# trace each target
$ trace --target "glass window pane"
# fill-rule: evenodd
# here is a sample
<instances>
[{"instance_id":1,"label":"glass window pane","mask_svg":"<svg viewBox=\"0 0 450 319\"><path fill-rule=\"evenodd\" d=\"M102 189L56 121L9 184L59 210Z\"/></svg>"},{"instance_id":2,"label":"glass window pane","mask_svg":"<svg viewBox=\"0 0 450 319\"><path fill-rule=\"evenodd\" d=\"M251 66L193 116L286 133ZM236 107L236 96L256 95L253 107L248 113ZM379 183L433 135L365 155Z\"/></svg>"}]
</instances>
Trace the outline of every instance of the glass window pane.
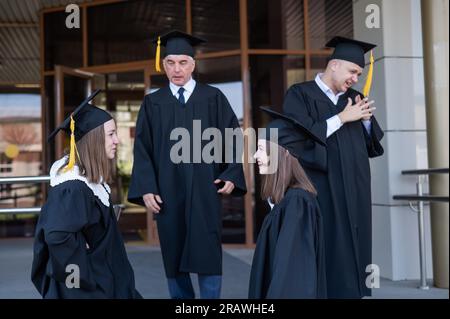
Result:
<instances>
[{"instance_id":1,"label":"glass window pane","mask_svg":"<svg viewBox=\"0 0 450 319\"><path fill-rule=\"evenodd\" d=\"M64 74L64 106L63 104L64 111L64 119L69 116L75 109L79 104L79 103L85 99L87 95L89 82L88 79L77 77L70 75Z\"/></svg>"},{"instance_id":2,"label":"glass window pane","mask_svg":"<svg viewBox=\"0 0 450 319\"><path fill-rule=\"evenodd\" d=\"M334 0L316 0L312 1L309 1L309 19L310 41L312 49L323 49L328 41L335 36L353 37L353 9L352 0L342 0L338 1Z\"/></svg>"},{"instance_id":3,"label":"glass window pane","mask_svg":"<svg viewBox=\"0 0 450 319\"><path fill-rule=\"evenodd\" d=\"M185 30L186 26L185 7L185 0L173 0L169 1L161 0L138 0L95 6L88 8L89 65L97 65L127 62L141 60L154 59L156 51L156 45L152 44L152 40L161 35L173 29Z\"/></svg>"},{"instance_id":4,"label":"glass window pane","mask_svg":"<svg viewBox=\"0 0 450 319\"><path fill-rule=\"evenodd\" d=\"M197 59L194 77L203 83L220 83L227 82L240 81L241 75L240 56L232 56L230 57L225 57L205 59Z\"/></svg>"},{"instance_id":5,"label":"glass window pane","mask_svg":"<svg viewBox=\"0 0 450 319\"><path fill-rule=\"evenodd\" d=\"M239 49L240 45L239 0L192 0L192 27L193 35L201 37L207 40L208 42L197 47L199 52L206 52Z\"/></svg>"},{"instance_id":6,"label":"glass window pane","mask_svg":"<svg viewBox=\"0 0 450 319\"><path fill-rule=\"evenodd\" d=\"M243 98L241 77L240 56L234 56L230 57L226 57L210 59L196 60L196 69L194 78L202 83L204 83L220 88L229 101L238 119L242 122L243 116Z\"/></svg>"},{"instance_id":7,"label":"glass window pane","mask_svg":"<svg viewBox=\"0 0 450 319\"><path fill-rule=\"evenodd\" d=\"M44 16L44 30L45 70L53 70L55 64L64 65L74 67L81 67L83 63L82 34L81 28L72 28L70 29L66 27L66 20L67 14L64 10L60 12L56 12L46 13ZM82 18L80 9L80 22Z\"/></svg>"},{"instance_id":8,"label":"glass window pane","mask_svg":"<svg viewBox=\"0 0 450 319\"><path fill-rule=\"evenodd\" d=\"M137 116L144 97L144 71L132 71L130 72L110 73L105 76L106 90L106 94L101 106L104 106L113 114L116 121L117 131L120 143L117 151L116 160L118 170L117 183L115 186L116 193L122 196L120 201L128 206L129 204L126 198L133 160L133 156L134 134Z\"/></svg>"},{"instance_id":9,"label":"glass window pane","mask_svg":"<svg viewBox=\"0 0 450 319\"><path fill-rule=\"evenodd\" d=\"M284 95L286 91L291 85L305 80L305 60L303 56L265 56L259 55L257 56L250 56L250 68L252 83L252 109L256 111L259 106L266 105L270 105L281 111Z\"/></svg>"},{"instance_id":10,"label":"glass window pane","mask_svg":"<svg viewBox=\"0 0 450 319\"><path fill-rule=\"evenodd\" d=\"M287 49L298 50L304 49L304 25L303 0L283 0L279 1L263 0L248 0L249 46L253 48Z\"/></svg>"},{"instance_id":11,"label":"glass window pane","mask_svg":"<svg viewBox=\"0 0 450 319\"><path fill-rule=\"evenodd\" d=\"M270 106L273 110L282 111L282 106L285 93L288 87L295 83L305 81L305 60L303 56L265 56L259 55L250 57L251 97L252 97L252 123L254 128L264 128L270 120L269 116L263 114L259 107L262 106ZM255 173L255 191L254 238L256 239L265 216L268 212L268 204L260 198L261 181L259 174Z\"/></svg>"},{"instance_id":12,"label":"glass window pane","mask_svg":"<svg viewBox=\"0 0 450 319\"><path fill-rule=\"evenodd\" d=\"M291 86L296 83L304 82L306 80L305 59L304 57L292 56L287 56L285 61L286 67L286 90Z\"/></svg>"},{"instance_id":13,"label":"glass window pane","mask_svg":"<svg viewBox=\"0 0 450 319\"><path fill-rule=\"evenodd\" d=\"M55 89L54 80L54 76L44 76L44 95L42 96L43 106L43 113L45 124L45 134L44 136L46 139L55 128L55 96L54 87ZM44 155L44 161L47 167L43 167L44 172L48 172L52 163L56 159L54 158L55 150L55 143L46 143L45 147L44 147L46 151Z\"/></svg>"},{"instance_id":14,"label":"glass window pane","mask_svg":"<svg viewBox=\"0 0 450 319\"><path fill-rule=\"evenodd\" d=\"M219 88L227 98L241 125L243 122L243 88L241 78L240 56L198 60L196 62L196 70L194 78L200 82ZM223 225L222 236L222 243L245 243L245 224L244 201L244 197L223 196L222 201L222 221Z\"/></svg>"},{"instance_id":15,"label":"glass window pane","mask_svg":"<svg viewBox=\"0 0 450 319\"><path fill-rule=\"evenodd\" d=\"M169 85L169 82L166 75L163 73L161 74L157 74L151 75L150 79L151 79L150 90L151 91L146 93L151 93L167 85Z\"/></svg>"},{"instance_id":16,"label":"glass window pane","mask_svg":"<svg viewBox=\"0 0 450 319\"><path fill-rule=\"evenodd\" d=\"M314 79L318 73L324 72L325 69L327 65L327 56L312 56L311 59L311 68L310 77L312 77L308 80Z\"/></svg>"}]
</instances>

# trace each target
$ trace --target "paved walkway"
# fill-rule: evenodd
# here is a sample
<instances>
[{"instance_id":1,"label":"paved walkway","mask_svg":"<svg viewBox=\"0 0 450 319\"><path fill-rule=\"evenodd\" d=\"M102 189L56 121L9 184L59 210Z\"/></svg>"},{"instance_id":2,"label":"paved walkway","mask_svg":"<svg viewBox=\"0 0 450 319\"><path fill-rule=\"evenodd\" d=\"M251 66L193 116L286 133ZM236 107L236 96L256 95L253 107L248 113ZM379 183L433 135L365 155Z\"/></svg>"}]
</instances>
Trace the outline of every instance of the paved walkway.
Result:
<instances>
[{"instance_id":1,"label":"paved walkway","mask_svg":"<svg viewBox=\"0 0 450 319\"><path fill-rule=\"evenodd\" d=\"M32 255L32 238L18 238L16 239L0 239L0 299L7 299L40 298L30 280L30 274ZM162 299L169 298L163 267L160 249L140 245L128 244L127 249L129 258L135 272L137 290L146 298ZM226 248L223 254L223 278L222 297L229 299L243 299L247 297L250 268L253 250L249 249L232 249ZM404 299L449 299L449 293L447 289L432 288L426 291L417 289L418 281L393 281L382 279L379 289L374 289L373 298ZM197 279L193 276L194 289L198 292Z\"/></svg>"}]
</instances>

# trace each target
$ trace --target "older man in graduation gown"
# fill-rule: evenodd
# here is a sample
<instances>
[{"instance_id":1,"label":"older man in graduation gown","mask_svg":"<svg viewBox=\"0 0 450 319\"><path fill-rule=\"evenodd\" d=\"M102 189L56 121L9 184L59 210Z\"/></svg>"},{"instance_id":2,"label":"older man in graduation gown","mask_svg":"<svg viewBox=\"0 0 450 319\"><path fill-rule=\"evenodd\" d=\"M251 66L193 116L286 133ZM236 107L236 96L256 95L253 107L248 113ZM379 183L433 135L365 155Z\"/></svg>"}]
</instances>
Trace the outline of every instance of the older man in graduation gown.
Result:
<instances>
[{"instance_id":1,"label":"older man in graduation gown","mask_svg":"<svg viewBox=\"0 0 450 319\"><path fill-rule=\"evenodd\" d=\"M157 57L156 66L159 67L160 44L166 47L163 63L164 69L169 80L169 85L145 97L138 116L134 149L134 162L130 187L128 196L130 201L145 206L155 214L165 270L168 281L169 291L172 298L195 298L189 273L198 273L201 298L220 298L222 266L221 233L221 195L243 196L247 191L240 156L243 149L238 150L233 143L225 143L225 128L235 129L237 140L243 141L237 118L223 93L216 88L197 82L191 77L195 67L194 46L205 41L178 31L173 31L157 39ZM205 152L216 156L213 162L204 159ZM206 128L212 128L217 134L202 134ZM224 155L228 152L233 152L232 160Z\"/></svg>"},{"instance_id":2,"label":"older man in graduation gown","mask_svg":"<svg viewBox=\"0 0 450 319\"><path fill-rule=\"evenodd\" d=\"M291 115L322 140L325 146L313 141L305 144L300 152L303 166L318 191L318 200L323 216L324 226L327 291L329 298L360 298L371 294L371 290L366 284L366 267L371 264L371 188L369 158L383 155L383 149L380 142L384 134L373 115L373 102L366 99L369 93L373 66L373 55L371 55L371 63L363 95L350 87L357 83L365 65L365 53L374 48L375 45L341 37L335 37L326 46L336 48L328 61L325 72L317 75L315 80L293 85L286 94L283 107L284 113Z\"/></svg>"}]
</instances>

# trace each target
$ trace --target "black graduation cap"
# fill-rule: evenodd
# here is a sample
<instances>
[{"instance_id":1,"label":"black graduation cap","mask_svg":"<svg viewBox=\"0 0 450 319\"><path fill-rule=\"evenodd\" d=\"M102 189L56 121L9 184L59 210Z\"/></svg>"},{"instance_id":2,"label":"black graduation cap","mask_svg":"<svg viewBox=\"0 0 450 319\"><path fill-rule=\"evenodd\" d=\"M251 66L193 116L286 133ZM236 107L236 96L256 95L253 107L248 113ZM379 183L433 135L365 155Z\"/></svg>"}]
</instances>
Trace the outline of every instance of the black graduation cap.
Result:
<instances>
[{"instance_id":1,"label":"black graduation cap","mask_svg":"<svg viewBox=\"0 0 450 319\"><path fill-rule=\"evenodd\" d=\"M89 103L101 90L99 89L95 91L87 98L72 112L70 116L65 119L62 124L51 133L48 138L48 142L50 142L60 130L65 132L70 135L71 134L71 130L70 126L72 117L75 123L75 129L74 131L75 141L79 141L86 133L112 119L111 115L105 111Z\"/></svg>"},{"instance_id":2,"label":"black graduation cap","mask_svg":"<svg viewBox=\"0 0 450 319\"><path fill-rule=\"evenodd\" d=\"M157 44L156 61L156 69L159 73L160 71L159 63L161 54L160 53L160 45L162 45L166 48L165 50L164 57L171 55L187 55L193 57L195 56L195 52L194 47L207 41L203 39L198 37L196 37L178 30L174 30L167 33L161 36L154 40L153 39L153 43Z\"/></svg>"},{"instance_id":3,"label":"black graduation cap","mask_svg":"<svg viewBox=\"0 0 450 319\"><path fill-rule=\"evenodd\" d=\"M303 144L314 141L322 145L326 145L323 141L313 133L296 120L288 115L279 113L268 108L264 107L260 107L260 109L271 116L273 120L266 126L266 139L270 139L270 129L278 129L278 144L288 150L292 155L298 159L300 159L299 151L305 148Z\"/></svg>"},{"instance_id":4,"label":"black graduation cap","mask_svg":"<svg viewBox=\"0 0 450 319\"><path fill-rule=\"evenodd\" d=\"M330 57L330 59L336 59L345 60L356 64L363 68L365 67L365 61L364 57L365 53L371 50L377 46L374 44L368 43L352 39L337 36L330 40L326 45L326 47L335 48L334 52Z\"/></svg>"},{"instance_id":5,"label":"black graduation cap","mask_svg":"<svg viewBox=\"0 0 450 319\"><path fill-rule=\"evenodd\" d=\"M68 163L64 169L64 171L71 170L75 164L75 157L78 152L76 148L76 142L80 140L85 135L90 131L112 119L111 115L105 111L89 103L101 90L96 90L78 106L70 116L64 120L62 124L51 133L48 138L49 143L59 131L63 131L70 135L70 150Z\"/></svg>"},{"instance_id":6,"label":"black graduation cap","mask_svg":"<svg viewBox=\"0 0 450 319\"><path fill-rule=\"evenodd\" d=\"M356 64L363 68L365 67L365 59L364 57L365 53L371 50L377 46L374 44L368 43L352 39L337 36L330 40L326 45L328 47L334 47L335 49L333 53L328 60L335 59L345 60ZM365 84L363 90L363 95L367 97L370 93L373 78L374 62L373 52L371 52L370 57L370 65Z\"/></svg>"}]
</instances>

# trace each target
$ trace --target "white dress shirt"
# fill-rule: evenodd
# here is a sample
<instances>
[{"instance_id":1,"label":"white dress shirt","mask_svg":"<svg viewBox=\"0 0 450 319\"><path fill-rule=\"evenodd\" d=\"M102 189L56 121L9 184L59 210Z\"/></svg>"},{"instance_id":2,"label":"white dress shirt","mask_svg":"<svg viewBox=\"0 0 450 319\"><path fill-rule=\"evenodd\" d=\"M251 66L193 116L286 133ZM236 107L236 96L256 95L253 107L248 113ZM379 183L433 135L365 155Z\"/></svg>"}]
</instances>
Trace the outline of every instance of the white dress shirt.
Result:
<instances>
[{"instance_id":1,"label":"white dress shirt","mask_svg":"<svg viewBox=\"0 0 450 319\"><path fill-rule=\"evenodd\" d=\"M183 93L184 98L186 103L192 94L194 90L196 85L196 81L191 77L191 79L182 87L186 90ZM179 94L178 91L181 87L176 85L171 82L169 84L170 89L172 93L175 97L177 99L179 98Z\"/></svg>"},{"instance_id":2,"label":"white dress shirt","mask_svg":"<svg viewBox=\"0 0 450 319\"><path fill-rule=\"evenodd\" d=\"M346 92L340 92L336 94L321 80L323 73L319 73L315 78L315 82L319 87L327 96L331 100L334 105L337 105L340 96ZM335 115L327 120L327 138L339 129L343 125L338 115ZM368 133L370 134L371 126L371 120L362 120L363 123Z\"/></svg>"},{"instance_id":3,"label":"white dress shirt","mask_svg":"<svg viewBox=\"0 0 450 319\"><path fill-rule=\"evenodd\" d=\"M269 205L271 210L272 210L275 205L271 200L270 198L268 199L267 200L267 201Z\"/></svg>"}]
</instances>

